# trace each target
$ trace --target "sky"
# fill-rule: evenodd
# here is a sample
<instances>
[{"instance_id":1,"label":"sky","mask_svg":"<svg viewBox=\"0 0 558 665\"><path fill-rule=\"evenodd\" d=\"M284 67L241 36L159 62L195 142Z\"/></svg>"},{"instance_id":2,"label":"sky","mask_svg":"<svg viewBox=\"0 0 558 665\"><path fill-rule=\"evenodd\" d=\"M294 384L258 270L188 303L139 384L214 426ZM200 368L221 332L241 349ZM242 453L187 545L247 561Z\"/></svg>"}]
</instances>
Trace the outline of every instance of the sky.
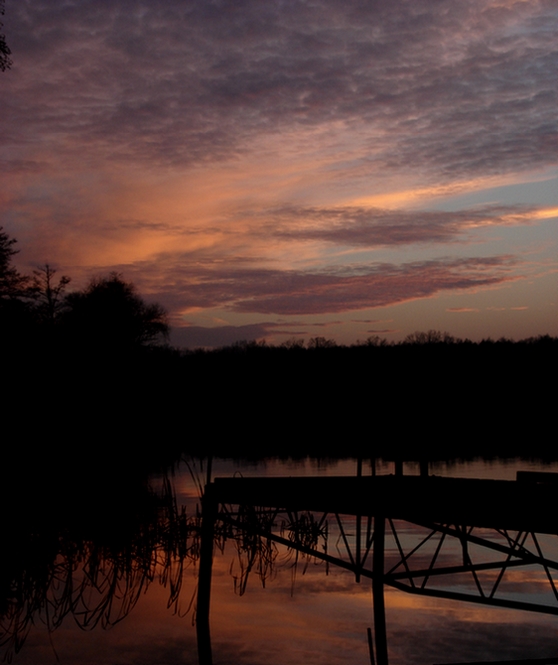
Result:
<instances>
[{"instance_id":1,"label":"sky","mask_svg":"<svg viewBox=\"0 0 558 665\"><path fill-rule=\"evenodd\" d=\"M18 241L17 266L26 273L48 262L80 289L90 278L117 271L149 301L160 302L169 311L173 344L190 347L224 345L238 340L265 339L270 343L321 336L348 344L377 335L395 342L418 330L436 329L472 339L558 335L558 0L110 0L6 0L3 33L12 52L13 67L0 75L2 106L0 126L0 226Z\"/></svg>"}]
</instances>

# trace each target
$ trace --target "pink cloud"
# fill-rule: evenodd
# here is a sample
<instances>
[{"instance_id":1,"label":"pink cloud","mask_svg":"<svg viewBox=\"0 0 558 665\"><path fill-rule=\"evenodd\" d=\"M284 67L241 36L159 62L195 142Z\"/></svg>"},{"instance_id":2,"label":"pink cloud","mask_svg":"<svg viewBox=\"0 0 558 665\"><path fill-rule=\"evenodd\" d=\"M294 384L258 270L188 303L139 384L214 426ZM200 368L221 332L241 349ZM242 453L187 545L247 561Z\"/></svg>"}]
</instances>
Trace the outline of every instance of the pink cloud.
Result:
<instances>
[{"instance_id":1,"label":"pink cloud","mask_svg":"<svg viewBox=\"0 0 558 665\"><path fill-rule=\"evenodd\" d=\"M382 246L439 242L449 242L471 229L483 226L529 224L537 216L537 208L533 206L518 206L489 205L462 210L450 211L399 210L345 206L338 208L300 207L291 206L262 212L260 221L253 234L267 234L285 240L317 240L341 245L364 246Z\"/></svg>"},{"instance_id":2,"label":"pink cloud","mask_svg":"<svg viewBox=\"0 0 558 665\"><path fill-rule=\"evenodd\" d=\"M230 264L193 262L190 258L177 256L160 257L154 264L143 263L127 267L126 275L158 296L173 311L201 308L224 308L235 312L285 315L330 314L387 306L413 299L429 297L441 291L454 290L475 290L517 279L511 271L515 261L509 256L459 259L443 259L408 263L400 265L378 264L331 268L320 272L262 269L241 263L236 267Z\"/></svg>"},{"instance_id":3,"label":"pink cloud","mask_svg":"<svg viewBox=\"0 0 558 665\"><path fill-rule=\"evenodd\" d=\"M447 312L458 313L464 313L477 312L481 311L477 308L459 307L451 307L446 309Z\"/></svg>"}]
</instances>

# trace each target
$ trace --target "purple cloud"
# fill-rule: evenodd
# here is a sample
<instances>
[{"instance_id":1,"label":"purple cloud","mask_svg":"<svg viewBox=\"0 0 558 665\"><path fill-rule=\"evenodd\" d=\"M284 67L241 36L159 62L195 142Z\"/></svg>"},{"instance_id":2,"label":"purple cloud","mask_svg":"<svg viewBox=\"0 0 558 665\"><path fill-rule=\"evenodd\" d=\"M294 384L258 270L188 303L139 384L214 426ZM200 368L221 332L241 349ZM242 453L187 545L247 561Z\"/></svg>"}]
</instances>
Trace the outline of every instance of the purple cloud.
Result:
<instances>
[{"instance_id":1,"label":"purple cloud","mask_svg":"<svg viewBox=\"0 0 558 665\"><path fill-rule=\"evenodd\" d=\"M195 348L204 347L213 348L230 345L243 340L251 341L263 339L270 334L276 324L268 323L261 324L250 324L242 326L219 326L215 327L193 326L174 328L172 332L172 343L178 347Z\"/></svg>"},{"instance_id":2,"label":"purple cloud","mask_svg":"<svg viewBox=\"0 0 558 665\"><path fill-rule=\"evenodd\" d=\"M248 312L290 314L313 314L350 311L390 305L412 299L430 296L442 290L467 289L484 287L506 281L506 276L501 271L507 261L499 258L417 262L399 266L385 265L363 270L362 274L344 275L334 274L290 275L286 280L284 275L269 293L254 293L251 297L238 300L233 304L233 310Z\"/></svg>"},{"instance_id":3,"label":"purple cloud","mask_svg":"<svg viewBox=\"0 0 558 665\"><path fill-rule=\"evenodd\" d=\"M524 224L529 223L536 213L536 207L491 205L466 210L450 211L396 210L347 206L340 208L327 208L287 206L273 210L263 212L261 223L253 229L253 234L264 233L283 239L298 240L318 240L336 244L371 247L417 243L449 242L473 227L495 225Z\"/></svg>"},{"instance_id":4,"label":"purple cloud","mask_svg":"<svg viewBox=\"0 0 558 665\"><path fill-rule=\"evenodd\" d=\"M203 2L170 0L140 4L129 0L70 2L55 6L42 0L23 0L10 6L6 20L14 55L14 68L3 77L3 145L9 145L24 158L39 136L42 146L56 146L58 155L82 155L86 146L88 160L143 161L147 164L196 164L245 152L257 135L332 122L362 136L362 169L430 172L437 178L503 172L555 163L558 134L555 118L558 71L555 36L558 26L558 13L551 3L526 3L511 10L505 5L465 0L441 12L439 2L426 0L419 5L398 0L385 4L322 0L318 2Z\"/></svg>"},{"instance_id":5,"label":"purple cloud","mask_svg":"<svg viewBox=\"0 0 558 665\"><path fill-rule=\"evenodd\" d=\"M519 181L522 173L554 169L557 151L558 10L553 2L500 3L489 0L467 0L442 6L439 0L376 2L324 0L253 0L69 1L21 0L8 6L4 22L15 64L2 75L3 95L0 162L5 184L0 201L1 224L22 243L18 261L55 263L79 281L89 274L118 269L148 296L163 301L179 325L185 313L216 308L233 313L275 315L331 314L387 306L445 291L484 288L519 278L508 254L519 253L516 230L505 230L505 249L479 248L486 238L477 228L544 224L536 206L494 205L449 211L369 208L345 202L373 200L387 182L386 196L401 191L460 191ZM352 257L385 247L396 249L406 262L351 263ZM449 251L425 246L470 241L470 259L448 257Z\"/></svg>"},{"instance_id":6,"label":"purple cloud","mask_svg":"<svg viewBox=\"0 0 558 665\"><path fill-rule=\"evenodd\" d=\"M445 290L478 289L516 279L511 270L515 260L508 256L482 258L442 259L396 265L380 264L332 268L318 272L268 269L252 267L192 264L189 260L183 262L179 256L161 257L153 264L144 263L126 267L125 276L137 283L146 291L158 294L159 299L173 312L195 309L225 308L234 312L285 315L330 314L388 306L413 299L428 297Z\"/></svg>"}]
</instances>

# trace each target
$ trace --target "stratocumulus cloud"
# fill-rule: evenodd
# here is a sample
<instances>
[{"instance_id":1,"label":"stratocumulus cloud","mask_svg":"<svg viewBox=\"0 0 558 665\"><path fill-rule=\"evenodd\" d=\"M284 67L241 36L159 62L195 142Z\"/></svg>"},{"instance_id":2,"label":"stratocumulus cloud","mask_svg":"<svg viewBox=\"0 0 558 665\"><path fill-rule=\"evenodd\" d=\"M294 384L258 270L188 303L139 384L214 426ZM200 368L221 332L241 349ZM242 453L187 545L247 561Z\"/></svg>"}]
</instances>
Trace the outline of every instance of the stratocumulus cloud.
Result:
<instances>
[{"instance_id":1,"label":"stratocumulus cloud","mask_svg":"<svg viewBox=\"0 0 558 665\"><path fill-rule=\"evenodd\" d=\"M470 229L487 226L498 225L528 224L536 215L536 209L522 206L498 206L492 205L468 210L448 211L395 210L346 206L338 209L324 208L290 207L269 211L267 217L270 221L269 226L259 225L259 229L283 239L303 240L317 240L338 244L364 246L368 247L428 242L447 242Z\"/></svg>"},{"instance_id":2,"label":"stratocumulus cloud","mask_svg":"<svg viewBox=\"0 0 558 665\"><path fill-rule=\"evenodd\" d=\"M510 272L514 261L509 256L461 259L443 259L397 265L385 264L346 267L340 266L319 272L275 270L244 266L224 267L219 264L206 266L182 264L178 257L160 257L155 264L138 266L138 280L150 275L157 280L161 279L161 270L165 272L161 283L168 284L173 280L173 288L159 286L176 309L186 310L224 308L239 312L285 315L320 314L369 309L429 296L444 290L481 288L516 279Z\"/></svg>"},{"instance_id":3,"label":"stratocumulus cloud","mask_svg":"<svg viewBox=\"0 0 558 665\"><path fill-rule=\"evenodd\" d=\"M258 294L237 301L233 306L235 310L266 313L293 314L335 312L340 312L384 306L412 299L425 297L446 289L469 289L500 283L507 278L497 271L503 264L499 259L430 262L398 266L381 266L366 270L364 274L348 275L281 275L277 287L269 289L272 293Z\"/></svg>"},{"instance_id":4,"label":"stratocumulus cloud","mask_svg":"<svg viewBox=\"0 0 558 665\"><path fill-rule=\"evenodd\" d=\"M3 20L13 56L13 68L1 74L2 91L0 224L20 242L19 265L27 271L48 260L81 285L89 275L117 270L169 309L174 325L190 325L190 335L222 324L224 340L235 329L260 336L263 316L273 332L269 316L296 317L304 329L323 324L346 340L364 334L373 309L442 298L434 320L425 317L426 326L446 329L445 313L476 310L482 316L450 318L487 326L482 334L512 335L513 331L492 329L485 313L524 307L536 299L530 334L550 332L547 327L556 292L558 103L558 8L553 0L514 2L496 0L363 2L359 0L244 0L78 1L21 0L8 4ZM395 321L389 330L416 331L424 318L410 308L404 318ZM530 264L530 293L512 294ZM340 314L364 311L360 322ZM451 332L474 335L473 327ZM393 310L378 317L392 321Z\"/></svg>"},{"instance_id":5,"label":"stratocumulus cloud","mask_svg":"<svg viewBox=\"0 0 558 665\"><path fill-rule=\"evenodd\" d=\"M245 150L248 142L261 133L335 123L339 132L355 132L361 137L361 161L370 168L432 170L438 178L515 169L555 162L558 137L555 117L557 68L555 36L558 25L558 12L551 2L516 3L512 11L507 3L464 1L443 11L435 0L420 2L365 3L355 0L340 4L332 0L290 3L249 1L136 3L130 0L115 0L108 8L97 2L58 4L23 0L10 8L13 49L21 54L6 82L3 145L7 140L25 154L30 133L66 152L87 147L88 158L173 164L202 162Z\"/></svg>"}]
</instances>

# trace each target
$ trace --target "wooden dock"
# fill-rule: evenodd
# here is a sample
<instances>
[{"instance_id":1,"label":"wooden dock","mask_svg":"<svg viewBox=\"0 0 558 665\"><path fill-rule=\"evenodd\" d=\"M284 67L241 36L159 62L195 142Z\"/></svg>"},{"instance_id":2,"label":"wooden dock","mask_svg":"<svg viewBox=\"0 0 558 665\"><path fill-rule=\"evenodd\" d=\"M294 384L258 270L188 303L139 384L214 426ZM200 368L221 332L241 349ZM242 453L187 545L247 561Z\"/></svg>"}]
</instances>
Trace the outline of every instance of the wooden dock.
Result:
<instances>
[{"instance_id":1,"label":"wooden dock","mask_svg":"<svg viewBox=\"0 0 558 665\"><path fill-rule=\"evenodd\" d=\"M431 522L513 530L531 531L558 534L558 484L525 480L511 481L460 478L383 475L363 477L291 477L269 478L216 478L208 488L216 502L296 510L304 510L364 516L380 516L420 523Z\"/></svg>"}]
</instances>

